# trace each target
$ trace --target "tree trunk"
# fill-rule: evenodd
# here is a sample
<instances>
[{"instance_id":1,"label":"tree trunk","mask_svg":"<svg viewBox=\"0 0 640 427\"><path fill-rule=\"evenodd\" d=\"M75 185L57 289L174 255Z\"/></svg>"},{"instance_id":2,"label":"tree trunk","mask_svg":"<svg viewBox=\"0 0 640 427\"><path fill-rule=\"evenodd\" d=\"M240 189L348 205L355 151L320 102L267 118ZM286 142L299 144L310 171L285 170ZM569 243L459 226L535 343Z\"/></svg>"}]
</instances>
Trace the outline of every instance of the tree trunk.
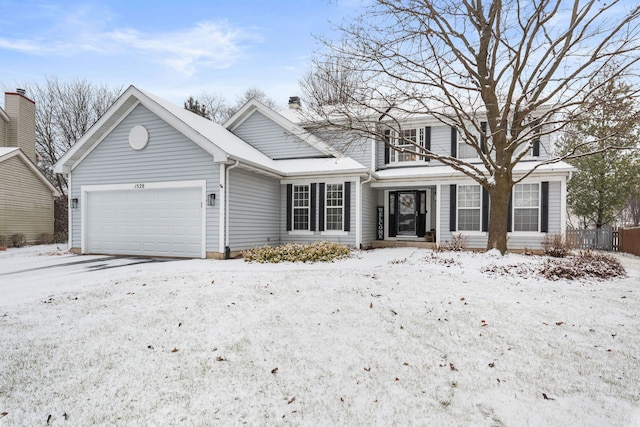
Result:
<instances>
[{"instance_id":1,"label":"tree trunk","mask_svg":"<svg viewBox=\"0 0 640 427\"><path fill-rule=\"evenodd\" d=\"M510 177L503 177L496 180L495 185L488 189L490 202L489 215L487 250L498 249L503 256L507 249L507 237L509 221L509 203L511 194L512 184Z\"/></svg>"}]
</instances>

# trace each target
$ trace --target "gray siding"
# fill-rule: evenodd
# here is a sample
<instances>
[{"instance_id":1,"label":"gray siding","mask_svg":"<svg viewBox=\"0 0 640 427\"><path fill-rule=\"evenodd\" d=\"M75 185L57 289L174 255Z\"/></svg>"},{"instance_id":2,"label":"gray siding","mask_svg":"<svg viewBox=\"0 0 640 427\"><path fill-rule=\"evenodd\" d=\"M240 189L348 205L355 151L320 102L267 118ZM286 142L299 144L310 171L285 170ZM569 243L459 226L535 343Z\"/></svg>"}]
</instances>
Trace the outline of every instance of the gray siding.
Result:
<instances>
[{"instance_id":1,"label":"gray siding","mask_svg":"<svg viewBox=\"0 0 640 427\"><path fill-rule=\"evenodd\" d=\"M322 235L322 232L316 231L309 235L291 234L287 231L286 223L287 211L287 189L286 185L281 185L281 200L280 223L281 237L280 239L282 243L311 243L319 241L328 241L335 242L347 245L355 246L355 230L356 212L355 208L356 202L356 194L355 187L356 183L352 181L351 188L350 213L350 230L347 235ZM319 207L319 203L316 203L316 230L318 229L317 222L321 214ZM341 182L349 181L349 179L345 179Z\"/></svg>"},{"instance_id":2,"label":"gray siding","mask_svg":"<svg viewBox=\"0 0 640 427\"><path fill-rule=\"evenodd\" d=\"M561 232L561 181L549 181L549 216L548 221L549 229L548 234L557 234ZM457 234L457 232L450 232L449 224L450 222L450 194L448 184L441 186L441 209L440 213L441 217L441 242L450 242L453 234ZM515 233L509 233L508 238L508 248L513 249L540 249L543 237L540 235L531 235ZM479 235L466 235L467 248L486 248L487 242L487 233Z\"/></svg>"},{"instance_id":3,"label":"gray siding","mask_svg":"<svg viewBox=\"0 0 640 427\"><path fill-rule=\"evenodd\" d=\"M251 116L244 121L240 126L233 131L237 136L263 153L273 159L306 158L324 156L324 154L301 139L299 137L288 132L280 126L259 112L254 112Z\"/></svg>"},{"instance_id":4,"label":"gray siding","mask_svg":"<svg viewBox=\"0 0 640 427\"><path fill-rule=\"evenodd\" d=\"M372 147L373 141L368 139L362 139L362 140L351 142L345 146L344 143L340 151L344 153L346 157L349 157L353 159L366 167L371 168L372 158Z\"/></svg>"},{"instance_id":5,"label":"gray siding","mask_svg":"<svg viewBox=\"0 0 640 427\"><path fill-rule=\"evenodd\" d=\"M441 125L439 126L432 126L431 131L431 149L434 153L447 156L451 154L451 128L447 126ZM545 135L541 137L540 156L532 158L534 160L544 160L553 157L550 155L551 145L551 139L549 135ZM385 144L382 140L376 142L377 146L376 160L378 169L388 166L384 163L384 157ZM437 166L443 163L435 161L429 161L428 165L433 166ZM395 166L402 167L401 165L393 165Z\"/></svg>"},{"instance_id":6,"label":"gray siding","mask_svg":"<svg viewBox=\"0 0 640 427\"><path fill-rule=\"evenodd\" d=\"M376 190L371 188L370 184L364 184L362 187L362 243L365 248L370 245L372 241L376 240L377 234L377 217L378 195Z\"/></svg>"},{"instance_id":7,"label":"gray siding","mask_svg":"<svg viewBox=\"0 0 640 427\"><path fill-rule=\"evenodd\" d=\"M80 202L77 209L72 209L72 247L81 248L81 201L80 186L85 185L95 185L198 180L206 179L207 187L206 192L220 196L219 177L219 166L213 163L213 157L172 127L144 107L139 105L85 158L78 165L72 172L71 198L78 198ZM207 206L206 217L206 252L219 252L219 202L213 206ZM143 125L149 133L149 143L143 150L137 151L129 146L128 138L130 129L136 125Z\"/></svg>"},{"instance_id":8,"label":"gray siding","mask_svg":"<svg viewBox=\"0 0 640 427\"><path fill-rule=\"evenodd\" d=\"M269 245L276 245L280 243L280 195L281 187L278 180L239 169L234 169L229 172L230 176L229 183L230 194L229 217L229 244L231 251L245 250L254 247Z\"/></svg>"},{"instance_id":9,"label":"gray siding","mask_svg":"<svg viewBox=\"0 0 640 427\"><path fill-rule=\"evenodd\" d=\"M0 163L0 213L0 234L8 237L16 233L24 233L28 242L36 242L41 233L54 234L54 209L53 196L50 190L19 157L14 156Z\"/></svg>"}]
</instances>

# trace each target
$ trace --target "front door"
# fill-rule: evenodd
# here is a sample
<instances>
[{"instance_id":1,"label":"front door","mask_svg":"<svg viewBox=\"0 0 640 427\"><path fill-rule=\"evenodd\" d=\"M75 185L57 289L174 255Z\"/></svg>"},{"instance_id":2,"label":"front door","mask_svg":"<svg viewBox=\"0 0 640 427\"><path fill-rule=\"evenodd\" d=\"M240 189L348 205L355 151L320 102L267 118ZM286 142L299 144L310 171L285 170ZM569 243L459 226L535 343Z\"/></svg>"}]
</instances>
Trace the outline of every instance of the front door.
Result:
<instances>
[{"instance_id":1,"label":"front door","mask_svg":"<svg viewBox=\"0 0 640 427\"><path fill-rule=\"evenodd\" d=\"M398 215L397 236L416 236L416 218L417 214L416 203L416 192L397 192L398 204Z\"/></svg>"},{"instance_id":2,"label":"front door","mask_svg":"<svg viewBox=\"0 0 640 427\"><path fill-rule=\"evenodd\" d=\"M426 191L396 191L394 192L389 192L389 221L388 223L389 237L425 237L426 215Z\"/></svg>"}]
</instances>

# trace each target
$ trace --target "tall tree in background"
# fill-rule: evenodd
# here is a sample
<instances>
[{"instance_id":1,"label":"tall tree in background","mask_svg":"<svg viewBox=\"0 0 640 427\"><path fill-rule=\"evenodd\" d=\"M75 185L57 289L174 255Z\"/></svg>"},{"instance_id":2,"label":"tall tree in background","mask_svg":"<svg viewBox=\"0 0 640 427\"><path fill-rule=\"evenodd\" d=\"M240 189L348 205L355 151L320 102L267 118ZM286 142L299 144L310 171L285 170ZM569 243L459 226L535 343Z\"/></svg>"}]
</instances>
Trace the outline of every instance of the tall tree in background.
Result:
<instances>
[{"instance_id":1,"label":"tall tree in background","mask_svg":"<svg viewBox=\"0 0 640 427\"><path fill-rule=\"evenodd\" d=\"M65 82L53 77L48 77L44 83L24 84L28 89L28 94L36 103L36 149L42 157L42 161L38 166L43 173L56 187L65 199L67 192L67 179L62 175L52 173L52 166L106 111L116 100L124 88L111 88L105 85L96 85L81 79Z\"/></svg>"},{"instance_id":2,"label":"tall tree in background","mask_svg":"<svg viewBox=\"0 0 640 427\"><path fill-rule=\"evenodd\" d=\"M477 153L480 163L472 163L424 149L409 139L401 139L401 144L415 146L414 153L445 164L473 179L488 191L490 199L488 248L507 249L508 209L512 187L527 176L514 176L514 168L525 156L535 140L558 129L579 118L579 107L597 87L590 83L595 76L603 87L607 82L603 77L614 60L618 67L610 77L617 78L636 72L640 58L640 7L617 0L605 3L597 0L483 0L375 0L356 21L338 28L342 36L339 40L324 40L324 48L314 59L313 70L303 82L308 125L324 132L337 131L355 141L364 137L384 140L384 129L391 129L401 136L401 127L407 118L429 117L459 129L461 140ZM571 152L535 164L534 168L571 157ZM603 148L599 141L588 141L585 151L598 151ZM487 121L486 138L482 138L481 121Z\"/></svg>"},{"instance_id":3,"label":"tall tree in background","mask_svg":"<svg viewBox=\"0 0 640 427\"><path fill-rule=\"evenodd\" d=\"M588 99L579 107L576 118L566 128L561 144L561 153L572 153L575 157L568 161L578 169L568 184L568 206L573 214L581 218L583 227L593 226L599 228L618 219L640 177L636 160L638 144L640 140L640 107L635 99L632 86L610 75L615 73L613 68L606 74L592 81L590 85L594 89ZM627 150L606 150L611 145ZM581 156L588 153L595 148L597 152L590 155Z\"/></svg>"},{"instance_id":4,"label":"tall tree in background","mask_svg":"<svg viewBox=\"0 0 640 427\"><path fill-rule=\"evenodd\" d=\"M190 96L184 103L184 108L196 114L208 119L211 119L207 108L204 104L199 104L201 103L197 100L192 97L194 96Z\"/></svg>"},{"instance_id":5,"label":"tall tree in background","mask_svg":"<svg viewBox=\"0 0 640 427\"><path fill-rule=\"evenodd\" d=\"M231 106L227 105L226 100L220 95L208 93L202 93L197 100L190 96L184 103L184 108L220 124L225 122L250 100L255 99L261 102L270 108L277 109L278 105L275 101L268 97L265 92L257 88L250 88L237 98L235 104Z\"/></svg>"}]
</instances>

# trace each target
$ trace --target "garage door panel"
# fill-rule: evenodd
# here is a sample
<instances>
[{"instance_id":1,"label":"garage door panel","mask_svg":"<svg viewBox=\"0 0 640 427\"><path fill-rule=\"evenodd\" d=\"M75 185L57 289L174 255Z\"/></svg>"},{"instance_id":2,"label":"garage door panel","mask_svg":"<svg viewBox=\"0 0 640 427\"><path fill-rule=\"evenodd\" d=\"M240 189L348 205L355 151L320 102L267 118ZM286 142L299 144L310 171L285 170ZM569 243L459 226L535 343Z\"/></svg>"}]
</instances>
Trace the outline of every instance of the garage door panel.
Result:
<instances>
[{"instance_id":1,"label":"garage door panel","mask_svg":"<svg viewBox=\"0 0 640 427\"><path fill-rule=\"evenodd\" d=\"M200 257L202 249L202 190L199 186L191 188L171 188L159 189L103 191L88 192L85 212L86 252L91 253L168 256Z\"/></svg>"}]
</instances>

